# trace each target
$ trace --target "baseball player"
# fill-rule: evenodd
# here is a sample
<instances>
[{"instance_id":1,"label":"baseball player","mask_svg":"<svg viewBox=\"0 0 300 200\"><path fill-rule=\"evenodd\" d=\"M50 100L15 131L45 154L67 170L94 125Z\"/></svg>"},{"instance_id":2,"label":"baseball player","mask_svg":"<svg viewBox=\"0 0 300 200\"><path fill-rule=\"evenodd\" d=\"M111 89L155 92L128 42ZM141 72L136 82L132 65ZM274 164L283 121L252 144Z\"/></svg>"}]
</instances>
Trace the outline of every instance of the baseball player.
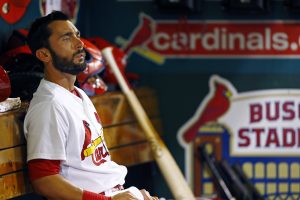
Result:
<instances>
[{"instance_id":1,"label":"baseball player","mask_svg":"<svg viewBox=\"0 0 300 200\"><path fill-rule=\"evenodd\" d=\"M24 122L24 133L27 140L27 157L30 180L35 191L48 199L81 200L123 200L158 199L157 197L153 197L145 190L140 190L135 187L123 189L124 180L127 173L126 167L119 165L112 161L103 136L103 129L98 115L92 103L85 93L79 88L74 86L77 74L83 71L86 67L84 46L77 29L62 12L55 11L34 21L29 30L28 43L32 52L44 65L44 76L30 103Z\"/></svg>"}]
</instances>

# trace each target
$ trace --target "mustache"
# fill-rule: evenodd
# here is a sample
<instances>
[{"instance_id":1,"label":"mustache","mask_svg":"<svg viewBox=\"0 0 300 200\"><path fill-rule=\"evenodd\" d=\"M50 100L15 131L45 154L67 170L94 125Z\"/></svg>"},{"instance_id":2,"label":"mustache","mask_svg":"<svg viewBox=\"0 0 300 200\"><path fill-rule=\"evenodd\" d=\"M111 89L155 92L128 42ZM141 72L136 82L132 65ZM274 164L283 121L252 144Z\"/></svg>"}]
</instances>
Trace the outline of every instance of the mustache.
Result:
<instances>
[{"instance_id":1,"label":"mustache","mask_svg":"<svg viewBox=\"0 0 300 200\"><path fill-rule=\"evenodd\" d=\"M75 54L74 52L73 57L74 57L79 54L84 54L85 57L86 55L86 53L84 49L80 49L82 50L78 50Z\"/></svg>"}]
</instances>

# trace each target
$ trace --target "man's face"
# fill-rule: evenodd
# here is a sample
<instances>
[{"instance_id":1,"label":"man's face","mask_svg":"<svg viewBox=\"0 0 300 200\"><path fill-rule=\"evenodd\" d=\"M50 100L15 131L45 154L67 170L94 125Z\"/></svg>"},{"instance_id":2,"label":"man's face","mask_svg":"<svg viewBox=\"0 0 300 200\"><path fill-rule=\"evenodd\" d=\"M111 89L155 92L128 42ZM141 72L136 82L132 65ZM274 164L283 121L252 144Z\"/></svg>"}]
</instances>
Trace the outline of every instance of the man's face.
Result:
<instances>
[{"instance_id":1,"label":"man's face","mask_svg":"<svg viewBox=\"0 0 300 200\"><path fill-rule=\"evenodd\" d=\"M63 57L58 54L50 47L49 51L50 51L52 57L52 61L55 68L62 72L67 73L74 75L78 75L78 74L86 69L86 65L87 66L85 61L80 63L75 63L75 61L77 56L80 56L80 54L85 54L84 50L80 50L72 55L72 58L69 58Z\"/></svg>"},{"instance_id":2,"label":"man's face","mask_svg":"<svg viewBox=\"0 0 300 200\"><path fill-rule=\"evenodd\" d=\"M81 42L79 32L73 24L69 21L55 21L48 26L52 30L52 34L49 38L49 42L50 46L49 49L52 59L53 66L57 69L62 72L71 74L76 75L85 70L86 66L85 56L85 52L83 49L83 43Z\"/></svg>"}]
</instances>

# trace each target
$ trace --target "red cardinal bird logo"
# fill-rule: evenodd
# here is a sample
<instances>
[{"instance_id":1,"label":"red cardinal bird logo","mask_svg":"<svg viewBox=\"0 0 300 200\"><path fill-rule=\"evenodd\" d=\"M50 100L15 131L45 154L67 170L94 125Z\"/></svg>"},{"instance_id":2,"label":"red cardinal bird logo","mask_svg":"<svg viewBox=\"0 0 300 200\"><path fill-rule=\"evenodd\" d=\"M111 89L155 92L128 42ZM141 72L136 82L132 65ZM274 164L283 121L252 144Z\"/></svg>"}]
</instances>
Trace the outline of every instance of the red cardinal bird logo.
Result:
<instances>
[{"instance_id":1,"label":"red cardinal bird logo","mask_svg":"<svg viewBox=\"0 0 300 200\"><path fill-rule=\"evenodd\" d=\"M218 79L214 79L212 82L212 87L213 92L211 97L207 99L204 109L201 109L202 111L195 113L197 114L193 117L197 119L190 125L183 134L183 138L186 143L190 142L194 140L200 127L209 122L215 121L220 117L226 113L230 106L230 98L232 95L232 91L228 88L226 84L223 83L218 81Z\"/></svg>"},{"instance_id":2,"label":"red cardinal bird logo","mask_svg":"<svg viewBox=\"0 0 300 200\"><path fill-rule=\"evenodd\" d=\"M143 13L142 12L139 16L139 24L135 30L133 32L130 37L129 41L123 48L124 51L127 55L134 47L146 45L149 41L151 41L152 36L155 32L155 21L151 18Z\"/></svg>"},{"instance_id":3,"label":"red cardinal bird logo","mask_svg":"<svg viewBox=\"0 0 300 200\"><path fill-rule=\"evenodd\" d=\"M89 124L84 120L83 119L83 123L85 131L85 137L84 142L81 153L81 160L84 160L86 156L84 154L84 150L88 148L88 147L91 143L92 139L91 138L91 131L89 127Z\"/></svg>"}]
</instances>

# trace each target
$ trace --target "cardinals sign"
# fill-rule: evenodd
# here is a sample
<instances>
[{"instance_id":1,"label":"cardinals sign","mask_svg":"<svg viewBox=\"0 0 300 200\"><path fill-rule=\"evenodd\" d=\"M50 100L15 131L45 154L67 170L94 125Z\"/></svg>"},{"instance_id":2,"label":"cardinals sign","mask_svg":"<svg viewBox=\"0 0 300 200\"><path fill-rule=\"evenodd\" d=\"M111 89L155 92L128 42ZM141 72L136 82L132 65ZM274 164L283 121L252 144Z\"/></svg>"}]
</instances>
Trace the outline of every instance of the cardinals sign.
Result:
<instances>
[{"instance_id":1,"label":"cardinals sign","mask_svg":"<svg viewBox=\"0 0 300 200\"><path fill-rule=\"evenodd\" d=\"M138 23L129 37L125 38L121 36L117 36L115 40L116 44L120 45L126 54L130 56L132 52L136 53L160 65L164 64L167 59L195 59L218 58L277 58L299 58L300 52L300 30L299 21L268 20L264 21L258 20L193 20L186 19L172 20L165 20L155 19L144 13L140 13Z\"/></svg>"},{"instance_id":2,"label":"cardinals sign","mask_svg":"<svg viewBox=\"0 0 300 200\"><path fill-rule=\"evenodd\" d=\"M300 90L292 89L280 89L264 90L238 93L231 83L221 77L214 75L209 80L210 91L198 108L193 117L181 127L178 133L178 137L179 143L185 148L186 168L186 174L190 182L194 183L195 191L196 195L213 193L213 186L212 181L208 178L203 166L197 164L197 159L191 155L197 155L197 146L206 143L212 144L217 160L225 160L232 164L239 163L245 173L258 191L263 195L265 199L276 199L284 195L286 199L300 199L300 194L300 114Z\"/></svg>"}]
</instances>

